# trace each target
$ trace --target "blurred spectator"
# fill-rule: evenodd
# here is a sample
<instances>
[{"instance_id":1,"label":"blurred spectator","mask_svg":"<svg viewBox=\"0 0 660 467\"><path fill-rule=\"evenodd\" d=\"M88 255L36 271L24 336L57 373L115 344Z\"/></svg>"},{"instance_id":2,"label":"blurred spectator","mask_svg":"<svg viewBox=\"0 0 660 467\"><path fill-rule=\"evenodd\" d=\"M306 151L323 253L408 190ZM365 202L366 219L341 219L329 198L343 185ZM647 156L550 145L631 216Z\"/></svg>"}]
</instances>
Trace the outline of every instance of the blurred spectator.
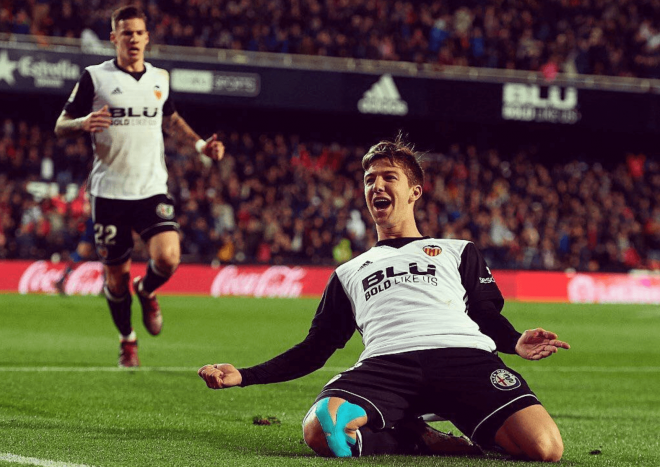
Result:
<instances>
[{"instance_id":1,"label":"blurred spectator","mask_svg":"<svg viewBox=\"0 0 660 467\"><path fill-rule=\"evenodd\" d=\"M412 0L392 2L361 1L321 2L317 0L268 0L261 2L221 0L216 2L200 1L185 3L178 1L150 1L146 7L150 30L156 42L171 45L247 50L251 51L407 61L421 63L541 71L550 81L557 72L651 78L660 78L660 3L649 0L635 2L616 0L610 2L505 0L437 2L429 0ZM37 0L29 2L8 0L0 5L0 32L76 37L93 32L102 40L108 39L110 11L124 4L124 0L97 1L81 0Z\"/></svg>"},{"instance_id":2,"label":"blurred spectator","mask_svg":"<svg viewBox=\"0 0 660 467\"><path fill-rule=\"evenodd\" d=\"M480 152L475 146L454 144L444 152L429 152L423 164L428 176L418 211L418 221L425 235L474 240L493 268L600 271L623 271L636 268L660 269L660 163L656 157L638 153L622 156L621 163L610 168L576 161L560 164L534 162L526 150L509 154L492 148ZM332 264L369 249L376 241L373 229L366 227L369 214L365 207L359 166L367 147L305 140L295 135L230 132L221 136L228 150L223 163L206 166L186 148L170 144L167 148L171 190L181 224L184 261L200 262L285 264L289 263ZM5 119L0 128L0 258L46 258L53 252L75 250L79 215L61 208L67 204L62 197L69 183L83 184L91 157L83 138L55 142L50 132L26 121ZM54 197L36 198L27 191L28 183L53 183L59 186ZM43 169L42 162L52 158L54 175Z\"/></svg>"}]
</instances>

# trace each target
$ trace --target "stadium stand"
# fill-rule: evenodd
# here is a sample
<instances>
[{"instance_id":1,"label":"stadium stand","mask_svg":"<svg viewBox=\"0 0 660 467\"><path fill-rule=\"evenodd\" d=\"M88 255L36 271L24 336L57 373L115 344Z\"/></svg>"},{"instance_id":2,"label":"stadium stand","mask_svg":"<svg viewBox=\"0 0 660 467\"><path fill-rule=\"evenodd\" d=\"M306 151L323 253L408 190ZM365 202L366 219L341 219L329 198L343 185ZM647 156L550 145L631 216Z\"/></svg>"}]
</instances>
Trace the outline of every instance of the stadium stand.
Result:
<instances>
[{"instance_id":1,"label":"stadium stand","mask_svg":"<svg viewBox=\"0 0 660 467\"><path fill-rule=\"evenodd\" d=\"M600 2L586 0L560 1L504 0L435 2L419 0L390 2L355 0L324 2L318 0L208 1L185 2L180 0L165 0L156 2L141 2L148 14L153 41L160 44L339 57L429 63L442 67L448 65L541 71L549 79L559 73L660 78L660 30L656 19L660 17L660 6L653 0ZM105 2L80 0L22 2L9 0L0 9L0 32L81 38L88 42L106 40L109 34L108 18L112 9L125 3L119 0Z\"/></svg>"},{"instance_id":2,"label":"stadium stand","mask_svg":"<svg viewBox=\"0 0 660 467\"><path fill-rule=\"evenodd\" d=\"M329 56L431 64L438 70L452 66L539 71L549 83L557 76L597 75L619 77L660 78L659 3L650 0L602 2L504 0L436 2L417 0L390 2L355 0L321 2L317 0L209 1L166 0L141 2L149 17L152 42L158 44L316 56ZM491 267L513 269L601 271L625 271L638 268L660 269L660 162L648 149L657 138L639 135L617 145L613 157L586 156L598 151L596 138L572 135L573 141L589 140L582 149L562 155L566 147L550 149L540 157L538 147L573 129L552 130L531 144L505 145L510 136L480 140L470 122L454 132L455 127L423 142L428 176L419 222L425 234L470 239L482 249ZM183 237L184 260L194 262L293 264L333 264L370 247L375 239L362 198L359 159L375 138L358 130L319 135L296 127L308 118L299 113L289 127L253 125L253 113L237 125L206 129L219 132L229 154L222 163L208 167L194 156L192 148L176 147L166 139L171 193L175 196ZM84 182L92 162L87 137L56 141L51 128L63 101L36 97L27 105L16 105L20 98L10 93L4 108L17 110L0 121L0 259L43 258L73 252L85 219L70 195ZM81 38L81 49L108 38L110 12L126 1L70 0L7 1L0 5L0 34L37 36L46 44L49 38ZM56 186L56 193L44 194L43 186ZM527 130L518 129L514 139L523 139ZM504 125L485 132L502 133ZM632 144L646 138L647 145Z\"/></svg>"},{"instance_id":3,"label":"stadium stand","mask_svg":"<svg viewBox=\"0 0 660 467\"><path fill-rule=\"evenodd\" d=\"M444 148L429 148L424 165L428 174L419 222L424 234L470 239L481 248L491 267L532 270L625 271L638 268L660 269L660 162L632 152L610 167L594 161L573 160L555 164L536 161L529 149L510 152L494 147L479 149L473 144L457 143ZM352 144L306 140L295 134L232 131L220 134L227 148L227 157L219 164L207 167L187 147L166 146L171 175L170 190L176 200L183 236L183 253L187 261L204 262L288 264L294 263L331 264L344 257L342 248L356 255L375 243L375 231L365 227L369 215L363 200L360 160L368 146ZM51 129L23 120L5 119L0 128L0 259L47 258L56 253L73 252L84 221L80 207L64 200L66 184L83 184L92 156L84 138L56 141ZM51 182L61 187L59 195L37 199L28 190L30 182Z\"/></svg>"}]
</instances>

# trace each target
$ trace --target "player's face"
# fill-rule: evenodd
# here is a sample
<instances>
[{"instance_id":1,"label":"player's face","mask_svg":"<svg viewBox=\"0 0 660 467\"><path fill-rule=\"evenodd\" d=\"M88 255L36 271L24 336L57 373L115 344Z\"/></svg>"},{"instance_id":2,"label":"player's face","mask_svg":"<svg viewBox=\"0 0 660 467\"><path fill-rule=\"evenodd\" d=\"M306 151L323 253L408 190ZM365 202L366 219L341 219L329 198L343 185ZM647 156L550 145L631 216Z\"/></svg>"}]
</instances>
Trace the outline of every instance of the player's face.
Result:
<instances>
[{"instance_id":1,"label":"player's face","mask_svg":"<svg viewBox=\"0 0 660 467\"><path fill-rule=\"evenodd\" d=\"M125 66L130 66L143 63L144 57L144 52L146 47L149 42L149 35L144 20L139 18L130 18L132 19L121 20L117 22L115 30L111 32L111 40L115 45L117 52L117 57L120 65Z\"/></svg>"},{"instance_id":2,"label":"player's face","mask_svg":"<svg viewBox=\"0 0 660 467\"><path fill-rule=\"evenodd\" d=\"M384 158L376 160L366 172L364 177L365 197L369 211L377 226L384 228L393 228L408 223L414 223L414 203L421 195L421 186L409 186L409 181L403 169L397 165L392 165L388 159Z\"/></svg>"}]
</instances>

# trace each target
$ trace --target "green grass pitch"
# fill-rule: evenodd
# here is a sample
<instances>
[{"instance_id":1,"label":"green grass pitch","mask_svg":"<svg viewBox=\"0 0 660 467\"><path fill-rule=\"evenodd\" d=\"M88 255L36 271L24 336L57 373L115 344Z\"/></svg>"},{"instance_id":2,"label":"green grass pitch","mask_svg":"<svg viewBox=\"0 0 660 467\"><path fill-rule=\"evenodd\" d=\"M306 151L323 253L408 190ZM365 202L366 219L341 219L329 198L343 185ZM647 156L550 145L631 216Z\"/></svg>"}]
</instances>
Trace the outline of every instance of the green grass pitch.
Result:
<instances>
[{"instance_id":1,"label":"green grass pitch","mask_svg":"<svg viewBox=\"0 0 660 467\"><path fill-rule=\"evenodd\" d=\"M104 300L98 297L71 297L0 294L0 460L0 465L14 466L19 464L109 466L280 466L378 465L389 466L524 466L533 464L489 458L410 458L394 456L342 460L316 458L302 441L300 422L322 386L339 371L353 365L362 348L357 334L346 348L336 353L322 370L299 380L280 384L216 391L208 390L195 371L205 363L229 362L242 367L266 360L303 339L316 308L317 299L260 299L163 296L161 300L165 321L162 335L150 337L142 327L137 303L133 303L135 328L138 334L142 368L135 370L116 369L118 340ZM519 330L539 326L555 331L573 347L539 363L505 355L506 362L522 373L558 423L566 445L563 466L660 466L660 306L535 304L507 303L504 312ZM278 417L280 425L261 426L252 424L254 415ZM439 429L453 429L449 423L438 423Z\"/></svg>"}]
</instances>

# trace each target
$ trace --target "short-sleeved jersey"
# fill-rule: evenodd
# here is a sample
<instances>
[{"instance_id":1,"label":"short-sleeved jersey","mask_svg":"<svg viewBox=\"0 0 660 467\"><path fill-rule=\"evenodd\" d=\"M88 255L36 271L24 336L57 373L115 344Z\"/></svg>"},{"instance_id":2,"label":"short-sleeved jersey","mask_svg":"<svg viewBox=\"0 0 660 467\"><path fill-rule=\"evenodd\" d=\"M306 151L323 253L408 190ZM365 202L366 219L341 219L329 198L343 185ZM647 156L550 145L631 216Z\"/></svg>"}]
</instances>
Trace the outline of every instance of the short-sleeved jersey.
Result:
<instances>
[{"instance_id":1,"label":"short-sleeved jersey","mask_svg":"<svg viewBox=\"0 0 660 467\"><path fill-rule=\"evenodd\" d=\"M365 348L359 360L375 356L437 348L473 348L492 352L496 350L495 342L479 330L478 324L469 317L467 313L470 302L480 300L501 300L501 295L484 261L476 256L477 252L465 251L475 247L468 241L429 238L412 241L402 246L382 244L337 268L336 273L351 303L357 327L362 335ZM467 270L464 261L475 262Z\"/></svg>"},{"instance_id":2,"label":"short-sleeved jersey","mask_svg":"<svg viewBox=\"0 0 660 467\"><path fill-rule=\"evenodd\" d=\"M167 193L167 170L164 159L164 145L162 129L163 116L172 114L174 109L169 99L169 75L167 71L145 63L145 71L141 73L131 73L120 68L114 59L96 65L87 67L64 108L67 113L75 118L82 117L107 105L113 122L109 128L91 135L95 158L88 183L91 195L105 198L130 200L147 198L155 195Z\"/></svg>"}]
</instances>

